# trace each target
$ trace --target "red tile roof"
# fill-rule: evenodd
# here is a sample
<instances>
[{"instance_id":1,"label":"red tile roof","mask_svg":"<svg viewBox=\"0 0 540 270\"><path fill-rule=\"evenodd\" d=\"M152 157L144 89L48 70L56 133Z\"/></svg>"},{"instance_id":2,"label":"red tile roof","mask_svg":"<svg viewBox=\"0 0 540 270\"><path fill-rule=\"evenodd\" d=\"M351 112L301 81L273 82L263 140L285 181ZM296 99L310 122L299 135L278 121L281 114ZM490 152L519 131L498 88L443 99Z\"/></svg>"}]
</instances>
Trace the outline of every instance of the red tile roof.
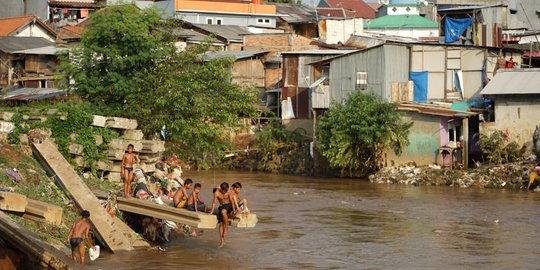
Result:
<instances>
[{"instance_id":1,"label":"red tile roof","mask_svg":"<svg viewBox=\"0 0 540 270\"><path fill-rule=\"evenodd\" d=\"M36 22L52 34L52 35L56 37L56 32L49 26L42 21L36 16L20 16L18 17L12 17L0 19L0 36L8 36L12 35L15 31L28 24L35 20Z\"/></svg>"},{"instance_id":2,"label":"red tile roof","mask_svg":"<svg viewBox=\"0 0 540 270\"><path fill-rule=\"evenodd\" d=\"M317 8L317 11L319 15L329 17L337 17L342 18L347 17L347 16L344 9L342 8Z\"/></svg>"},{"instance_id":3,"label":"red tile roof","mask_svg":"<svg viewBox=\"0 0 540 270\"><path fill-rule=\"evenodd\" d=\"M78 1L74 0L72 1L53 0L49 1L49 7L69 8L96 8L97 6L96 1Z\"/></svg>"},{"instance_id":4,"label":"red tile roof","mask_svg":"<svg viewBox=\"0 0 540 270\"><path fill-rule=\"evenodd\" d=\"M363 1L361 0L325 0L328 5L333 8L344 8L346 13L347 17L359 17L367 19L371 19L376 18L376 11Z\"/></svg>"},{"instance_id":5,"label":"red tile roof","mask_svg":"<svg viewBox=\"0 0 540 270\"><path fill-rule=\"evenodd\" d=\"M378 10L382 5L380 3L374 2L368 2L370 3L365 3L367 4L373 9L376 11L378 11Z\"/></svg>"}]
</instances>

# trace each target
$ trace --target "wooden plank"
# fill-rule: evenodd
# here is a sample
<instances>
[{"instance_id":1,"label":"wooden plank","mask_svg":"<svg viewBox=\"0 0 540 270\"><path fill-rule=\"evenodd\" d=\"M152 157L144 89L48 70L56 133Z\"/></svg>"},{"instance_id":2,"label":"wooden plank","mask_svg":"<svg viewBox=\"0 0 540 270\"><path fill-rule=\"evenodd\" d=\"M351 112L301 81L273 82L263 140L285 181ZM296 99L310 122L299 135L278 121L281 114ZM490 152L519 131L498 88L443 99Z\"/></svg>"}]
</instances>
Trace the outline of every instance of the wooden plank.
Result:
<instances>
[{"instance_id":1,"label":"wooden plank","mask_svg":"<svg viewBox=\"0 0 540 270\"><path fill-rule=\"evenodd\" d=\"M149 245L120 220L111 217L102 206L100 202L64 158L50 139L46 139L39 143L33 143L32 146L36 158L42 163L49 174L54 176L55 181L73 200L79 209L84 209L90 211L91 215L90 221L95 232L99 239L113 252L124 250L133 250L134 247L146 247Z\"/></svg>"},{"instance_id":2,"label":"wooden plank","mask_svg":"<svg viewBox=\"0 0 540 270\"><path fill-rule=\"evenodd\" d=\"M258 221L256 214L250 213L246 214L238 214L229 221L230 225L234 227L243 228L251 228L255 227Z\"/></svg>"},{"instance_id":3,"label":"wooden plank","mask_svg":"<svg viewBox=\"0 0 540 270\"><path fill-rule=\"evenodd\" d=\"M391 87L391 101L394 102L398 102L399 104L399 87L397 82L392 82Z\"/></svg>"},{"instance_id":4,"label":"wooden plank","mask_svg":"<svg viewBox=\"0 0 540 270\"><path fill-rule=\"evenodd\" d=\"M124 130L122 136L122 138L130 140L142 140L144 136L143 132L140 130Z\"/></svg>"},{"instance_id":5,"label":"wooden plank","mask_svg":"<svg viewBox=\"0 0 540 270\"><path fill-rule=\"evenodd\" d=\"M106 125L107 117L96 115L93 116L93 121L92 125L94 126L101 127L105 127Z\"/></svg>"},{"instance_id":6,"label":"wooden plank","mask_svg":"<svg viewBox=\"0 0 540 270\"><path fill-rule=\"evenodd\" d=\"M118 197L117 200L118 209L120 210L138 214L167 220L178 223L185 224L198 228L205 229L214 229L217 225L217 218L215 215L191 211L181 208L172 207L172 201L164 203L163 206L150 201L131 198L126 198Z\"/></svg>"},{"instance_id":7,"label":"wooden plank","mask_svg":"<svg viewBox=\"0 0 540 270\"><path fill-rule=\"evenodd\" d=\"M131 144L134 146L134 150L135 152L139 152L143 149L143 145L141 141L134 140L116 139L112 139L109 143L109 149L120 150L127 150L128 145Z\"/></svg>"},{"instance_id":8,"label":"wooden plank","mask_svg":"<svg viewBox=\"0 0 540 270\"><path fill-rule=\"evenodd\" d=\"M28 199L28 204L22 217L29 218L36 218L41 219L45 222L52 225L61 225L62 221L63 211L61 207L51 204L31 199Z\"/></svg>"},{"instance_id":9,"label":"wooden plank","mask_svg":"<svg viewBox=\"0 0 540 270\"><path fill-rule=\"evenodd\" d=\"M133 119L124 118L116 117L109 117L106 122L105 126L110 128L121 129L136 129L137 127L137 120Z\"/></svg>"},{"instance_id":10,"label":"wooden plank","mask_svg":"<svg viewBox=\"0 0 540 270\"><path fill-rule=\"evenodd\" d=\"M165 150L165 142L163 141L143 140L142 142L141 140L142 146L141 152L146 153L157 153L164 152Z\"/></svg>"},{"instance_id":11,"label":"wooden plank","mask_svg":"<svg viewBox=\"0 0 540 270\"><path fill-rule=\"evenodd\" d=\"M0 119L3 120L7 121L11 121L12 117L13 119L14 113L12 112L0 112Z\"/></svg>"},{"instance_id":12,"label":"wooden plank","mask_svg":"<svg viewBox=\"0 0 540 270\"><path fill-rule=\"evenodd\" d=\"M75 269L79 269L79 266L70 258L68 256L37 237L31 232L18 224L4 213L0 211L0 233L3 239L31 258L34 258L38 260L48 269L64 270Z\"/></svg>"},{"instance_id":13,"label":"wooden plank","mask_svg":"<svg viewBox=\"0 0 540 270\"><path fill-rule=\"evenodd\" d=\"M0 210L18 212L25 212L26 207L28 202L26 196L20 194L9 192L0 192Z\"/></svg>"}]
</instances>

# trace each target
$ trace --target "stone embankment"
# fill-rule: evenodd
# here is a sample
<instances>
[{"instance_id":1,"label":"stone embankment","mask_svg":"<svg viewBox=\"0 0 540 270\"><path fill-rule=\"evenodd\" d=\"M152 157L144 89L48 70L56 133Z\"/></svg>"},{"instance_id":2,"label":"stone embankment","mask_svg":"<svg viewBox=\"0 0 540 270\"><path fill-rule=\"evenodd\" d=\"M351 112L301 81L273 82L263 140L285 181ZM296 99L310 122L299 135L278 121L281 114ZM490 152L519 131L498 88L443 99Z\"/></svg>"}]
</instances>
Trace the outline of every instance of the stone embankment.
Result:
<instances>
[{"instance_id":1,"label":"stone embankment","mask_svg":"<svg viewBox=\"0 0 540 270\"><path fill-rule=\"evenodd\" d=\"M467 170L454 170L442 169L436 165L432 165L425 167L408 166L396 167L387 167L382 169L376 173L369 176L370 182L381 184L399 184L414 185L418 186L423 185L451 186L465 188L471 187L488 188L515 189L523 188L525 182L527 183L530 171L534 167L534 163L528 162L517 162L500 165L486 165L478 168Z\"/></svg>"}]
</instances>

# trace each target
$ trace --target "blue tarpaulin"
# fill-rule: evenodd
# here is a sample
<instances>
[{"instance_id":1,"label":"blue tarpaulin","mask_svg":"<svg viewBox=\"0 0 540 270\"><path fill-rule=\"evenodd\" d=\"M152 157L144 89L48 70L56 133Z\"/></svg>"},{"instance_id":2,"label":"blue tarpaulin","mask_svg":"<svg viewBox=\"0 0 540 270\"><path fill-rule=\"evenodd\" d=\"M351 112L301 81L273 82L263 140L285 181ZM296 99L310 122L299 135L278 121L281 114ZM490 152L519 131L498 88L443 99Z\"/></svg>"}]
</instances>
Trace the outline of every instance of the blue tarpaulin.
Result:
<instances>
[{"instance_id":1,"label":"blue tarpaulin","mask_svg":"<svg viewBox=\"0 0 540 270\"><path fill-rule=\"evenodd\" d=\"M414 83L414 102L427 102L428 77L428 72L426 71L422 71L424 72L410 72L410 78Z\"/></svg>"},{"instance_id":2,"label":"blue tarpaulin","mask_svg":"<svg viewBox=\"0 0 540 270\"><path fill-rule=\"evenodd\" d=\"M445 42L447 43L451 43L456 41L460 39L461 36L472 22L472 18L468 18L458 19L449 17L445 17Z\"/></svg>"}]
</instances>

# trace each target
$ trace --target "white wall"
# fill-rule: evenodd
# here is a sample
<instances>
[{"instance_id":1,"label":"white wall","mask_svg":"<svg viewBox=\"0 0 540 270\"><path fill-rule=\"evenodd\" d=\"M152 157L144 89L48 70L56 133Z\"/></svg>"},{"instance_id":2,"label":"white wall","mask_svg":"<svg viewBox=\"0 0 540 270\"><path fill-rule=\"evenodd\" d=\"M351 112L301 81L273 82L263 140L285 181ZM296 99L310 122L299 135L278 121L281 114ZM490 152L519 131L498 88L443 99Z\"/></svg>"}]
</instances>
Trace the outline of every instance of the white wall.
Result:
<instances>
[{"instance_id":1,"label":"white wall","mask_svg":"<svg viewBox=\"0 0 540 270\"><path fill-rule=\"evenodd\" d=\"M373 33L389 35L393 36L406 37L418 39L421 37L437 37L438 35L438 29L421 29L418 28L414 29L373 29L365 30L366 33Z\"/></svg>"},{"instance_id":2,"label":"white wall","mask_svg":"<svg viewBox=\"0 0 540 270\"><path fill-rule=\"evenodd\" d=\"M419 11L417 7L413 6L389 6L387 11L388 15L419 15ZM395 12L394 10L395 8Z\"/></svg>"},{"instance_id":3,"label":"white wall","mask_svg":"<svg viewBox=\"0 0 540 270\"><path fill-rule=\"evenodd\" d=\"M49 32L44 29L39 25L35 23L32 23L19 30L14 36L23 37L42 37L52 42L55 42L55 38L51 35L50 36Z\"/></svg>"},{"instance_id":4,"label":"white wall","mask_svg":"<svg viewBox=\"0 0 540 270\"><path fill-rule=\"evenodd\" d=\"M349 19L342 19L338 20L326 19L326 38L325 42L329 44L336 44L339 42L345 43L352 35L361 35L363 32L363 18L353 18Z\"/></svg>"}]
</instances>

